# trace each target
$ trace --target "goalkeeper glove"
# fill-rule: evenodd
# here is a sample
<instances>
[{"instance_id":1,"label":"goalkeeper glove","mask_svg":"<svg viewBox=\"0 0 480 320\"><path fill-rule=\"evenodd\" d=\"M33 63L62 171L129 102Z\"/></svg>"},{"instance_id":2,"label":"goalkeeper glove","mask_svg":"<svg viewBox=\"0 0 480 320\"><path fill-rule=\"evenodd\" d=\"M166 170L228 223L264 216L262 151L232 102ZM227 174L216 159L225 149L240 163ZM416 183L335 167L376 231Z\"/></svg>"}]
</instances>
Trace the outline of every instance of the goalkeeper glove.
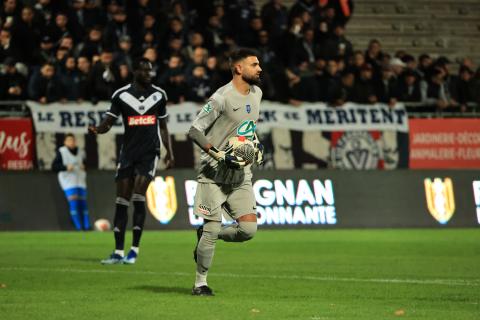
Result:
<instances>
[{"instance_id":1,"label":"goalkeeper glove","mask_svg":"<svg viewBox=\"0 0 480 320\"><path fill-rule=\"evenodd\" d=\"M219 151L216 147L212 147L208 150L208 154L214 158L216 160L221 163L223 163L229 168L236 169L240 169L246 166L246 162L243 158L236 156L232 154L233 150L233 147L229 147L224 151Z\"/></svg>"},{"instance_id":2,"label":"goalkeeper glove","mask_svg":"<svg viewBox=\"0 0 480 320\"><path fill-rule=\"evenodd\" d=\"M264 151L264 147L259 140L256 134L255 133L253 141L255 152L255 161L258 165L262 165L264 161L264 156L263 158Z\"/></svg>"}]
</instances>

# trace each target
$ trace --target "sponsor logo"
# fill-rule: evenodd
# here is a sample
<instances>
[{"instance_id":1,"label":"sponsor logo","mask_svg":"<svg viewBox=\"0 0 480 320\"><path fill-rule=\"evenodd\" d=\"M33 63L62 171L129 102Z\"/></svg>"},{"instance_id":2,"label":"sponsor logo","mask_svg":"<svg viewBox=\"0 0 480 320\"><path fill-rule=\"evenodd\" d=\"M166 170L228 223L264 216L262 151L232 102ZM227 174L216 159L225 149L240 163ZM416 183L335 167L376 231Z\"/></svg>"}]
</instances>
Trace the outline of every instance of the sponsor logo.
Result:
<instances>
[{"instance_id":1,"label":"sponsor logo","mask_svg":"<svg viewBox=\"0 0 480 320\"><path fill-rule=\"evenodd\" d=\"M345 132L337 142L337 145L331 149L331 157L334 167L344 169L377 169L379 158L379 149L377 144L370 134L367 132L361 131Z\"/></svg>"},{"instance_id":2,"label":"sponsor logo","mask_svg":"<svg viewBox=\"0 0 480 320\"><path fill-rule=\"evenodd\" d=\"M162 224L168 224L176 214L177 208L177 198L175 188L175 183L174 178L170 176L164 177L158 176L150 184L147 190L146 195L147 205L153 217Z\"/></svg>"},{"instance_id":3,"label":"sponsor logo","mask_svg":"<svg viewBox=\"0 0 480 320\"><path fill-rule=\"evenodd\" d=\"M476 208L477 220L480 225L480 180L476 180L478 181L473 181L473 185L474 199L476 206Z\"/></svg>"},{"instance_id":4,"label":"sponsor logo","mask_svg":"<svg viewBox=\"0 0 480 320\"><path fill-rule=\"evenodd\" d=\"M236 107L238 108L233 108L233 111L236 111L240 109L240 107Z\"/></svg>"},{"instance_id":5,"label":"sponsor logo","mask_svg":"<svg viewBox=\"0 0 480 320\"><path fill-rule=\"evenodd\" d=\"M251 111L251 105L246 105L246 109L247 113L250 113Z\"/></svg>"},{"instance_id":6,"label":"sponsor logo","mask_svg":"<svg viewBox=\"0 0 480 320\"><path fill-rule=\"evenodd\" d=\"M333 225L337 224L337 218L333 185L332 181L328 179L313 179L311 180L301 179L297 181L290 179L259 179L253 183L253 190L256 201L252 208L253 213L257 213L257 221L259 225ZM209 207L201 205L195 205L194 200L197 187L197 182L194 180L185 180L185 189L187 201L189 208L189 222L194 226L203 224L203 219L195 215L193 207L195 206L195 212L207 215L211 214ZM222 223L229 223L227 215L222 215Z\"/></svg>"},{"instance_id":7,"label":"sponsor logo","mask_svg":"<svg viewBox=\"0 0 480 320\"><path fill-rule=\"evenodd\" d=\"M246 120L241 123L241 124L237 129L237 134L238 136L253 137L255 132L256 126L255 122L251 120Z\"/></svg>"},{"instance_id":8,"label":"sponsor logo","mask_svg":"<svg viewBox=\"0 0 480 320\"><path fill-rule=\"evenodd\" d=\"M211 210L208 206L200 204L198 207L198 212L205 215L209 215L211 214Z\"/></svg>"},{"instance_id":9,"label":"sponsor logo","mask_svg":"<svg viewBox=\"0 0 480 320\"><path fill-rule=\"evenodd\" d=\"M128 125L131 126L138 126L151 125L155 125L156 123L156 117L153 115L145 115L143 116L129 116L128 119Z\"/></svg>"},{"instance_id":10,"label":"sponsor logo","mask_svg":"<svg viewBox=\"0 0 480 320\"><path fill-rule=\"evenodd\" d=\"M207 103L203 108L203 111L206 113L210 113L213 109L213 107L209 104L211 103Z\"/></svg>"},{"instance_id":11,"label":"sponsor logo","mask_svg":"<svg viewBox=\"0 0 480 320\"><path fill-rule=\"evenodd\" d=\"M452 181L450 178L446 178L443 180L440 178L436 178L432 179L428 178L424 180L424 183L427 205L429 212L440 224L446 224L450 220L453 215L455 211L454 191Z\"/></svg>"}]
</instances>

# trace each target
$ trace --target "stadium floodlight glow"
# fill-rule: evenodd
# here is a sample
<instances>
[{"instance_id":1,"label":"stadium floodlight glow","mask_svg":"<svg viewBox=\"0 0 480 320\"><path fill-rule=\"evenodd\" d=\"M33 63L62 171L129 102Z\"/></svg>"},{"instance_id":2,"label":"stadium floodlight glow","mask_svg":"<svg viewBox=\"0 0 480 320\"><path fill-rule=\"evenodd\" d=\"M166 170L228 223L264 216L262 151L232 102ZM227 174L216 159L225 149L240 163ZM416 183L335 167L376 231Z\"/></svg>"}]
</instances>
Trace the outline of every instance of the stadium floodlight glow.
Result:
<instances>
[{"instance_id":1,"label":"stadium floodlight glow","mask_svg":"<svg viewBox=\"0 0 480 320\"><path fill-rule=\"evenodd\" d=\"M477 221L479 225L480 223L480 180L476 180L478 181L473 181L473 186L474 198L476 206Z\"/></svg>"}]
</instances>

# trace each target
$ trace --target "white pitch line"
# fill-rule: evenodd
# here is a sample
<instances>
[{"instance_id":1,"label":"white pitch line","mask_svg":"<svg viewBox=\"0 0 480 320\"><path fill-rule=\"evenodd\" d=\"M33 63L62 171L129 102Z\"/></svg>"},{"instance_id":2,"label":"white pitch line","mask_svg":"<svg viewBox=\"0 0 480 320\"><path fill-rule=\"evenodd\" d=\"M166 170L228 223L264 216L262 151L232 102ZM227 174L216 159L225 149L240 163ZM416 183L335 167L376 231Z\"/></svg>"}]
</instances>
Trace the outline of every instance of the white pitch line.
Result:
<instances>
[{"instance_id":1,"label":"white pitch line","mask_svg":"<svg viewBox=\"0 0 480 320\"><path fill-rule=\"evenodd\" d=\"M432 285L459 286L480 286L480 279L465 280L459 279L432 279L428 280L414 279L402 279L362 278L351 278L329 277L311 276L289 275L271 275L249 274L219 273L212 273L209 277L238 278L263 279L284 280L299 280L318 281L341 282L353 282L376 283L407 284ZM43 272L74 273L107 273L128 274L151 275L167 276L170 275L178 276L193 277L194 273L178 272L139 271L135 270L124 271L108 269L82 269L58 268L54 269L21 267L0 267L0 271L26 272L24 271ZM126 268L130 268L128 265Z\"/></svg>"}]
</instances>

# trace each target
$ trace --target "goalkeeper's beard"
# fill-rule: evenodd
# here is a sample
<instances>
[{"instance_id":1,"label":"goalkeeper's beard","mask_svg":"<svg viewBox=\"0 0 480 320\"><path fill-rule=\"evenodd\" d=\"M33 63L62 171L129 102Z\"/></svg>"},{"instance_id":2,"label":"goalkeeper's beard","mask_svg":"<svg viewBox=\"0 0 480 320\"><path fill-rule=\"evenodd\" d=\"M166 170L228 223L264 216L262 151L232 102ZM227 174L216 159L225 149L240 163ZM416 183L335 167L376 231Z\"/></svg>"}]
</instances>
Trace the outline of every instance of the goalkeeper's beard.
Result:
<instances>
[{"instance_id":1,"label":"goalkeeper's beard","mask_svg":"<svg viewBox=\"0 0 480 320\"><path fill-rule=\"evenodd\" d=\"M242 75L242 80L249 84L250 85L255 85L259 86L261 85L261 81L260 77L254 76L248 77L244 75Z\"/></svg>"}]
</instances>

